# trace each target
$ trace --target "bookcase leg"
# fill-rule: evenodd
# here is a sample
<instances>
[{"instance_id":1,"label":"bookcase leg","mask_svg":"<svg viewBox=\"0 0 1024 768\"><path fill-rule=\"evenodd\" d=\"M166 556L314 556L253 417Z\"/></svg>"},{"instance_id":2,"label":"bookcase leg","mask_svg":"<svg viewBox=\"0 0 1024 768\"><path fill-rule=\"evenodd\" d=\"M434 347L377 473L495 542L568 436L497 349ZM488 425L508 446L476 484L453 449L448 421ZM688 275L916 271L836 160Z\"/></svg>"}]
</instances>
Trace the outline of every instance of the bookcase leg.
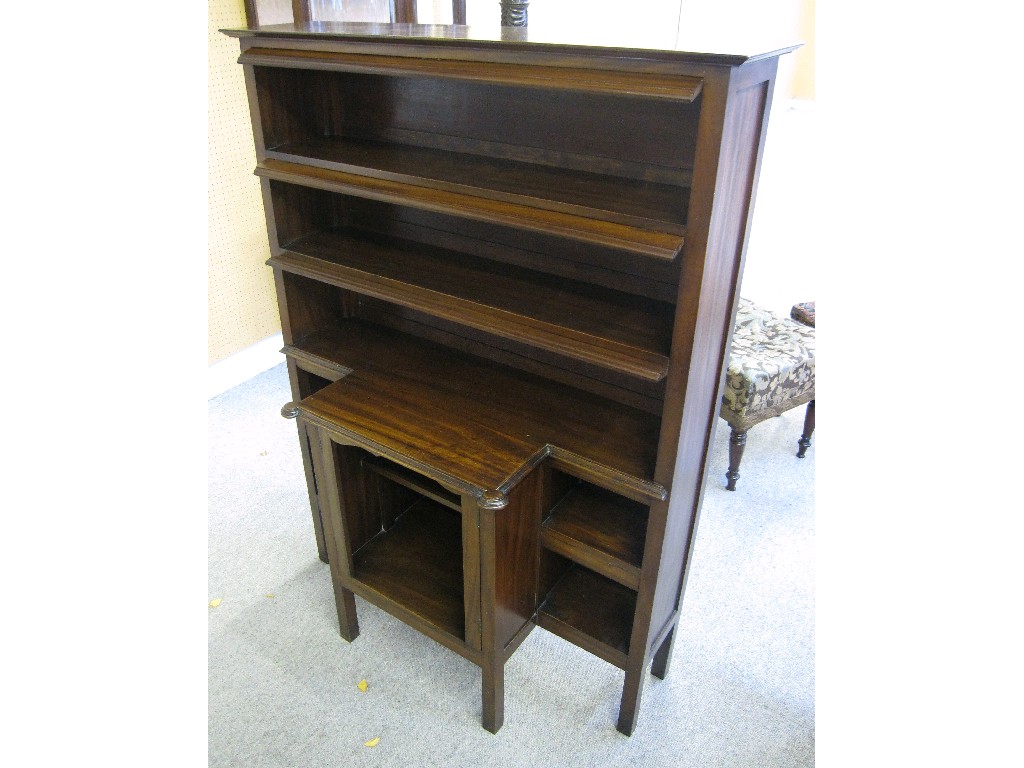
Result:
<instances>
[{"instance_id":1,"label":"bookcase leg","mask_svg":"<svg viewBox=\"0 0 1024 768\"><path fill-rule=\"evenodd\" d=\"M617 725L617 730L627 736L631 735L636 725L645 675L645 670L642 658L639 665L631 658L625 670L625 678Z\"/></svg>"},{"instance_id":2,"label":"bookcase leg","mask_svg":"<svg viewBox=\"0 0 1024 768\"><path fill-rule=\"evenodd\" d=\"M482 725L487 731L496 734L503 724L504 712L504 670L502 664L495 664L487 663L482 669L482 710Z\"/></svg>"},{"instance_id":3,"label":"bookcase leg","mask_svg":"<svg viewBox=\"0 0 1024 768\"><path fill-rule=\"evenodd\" d=\"M664 679L667 674L673 650L676 627L673 627L661 644L653 659L651 669L651 673L660 679Z\"/></svg>"},{"instance_id":4,"label":"bookcase leg","mask_svg":"<svg viewBox=\"0 0 1024 768\"><path fill-rule=\"evenodd\" d=\"M339 622L339 627L342 638L349 642L355 641L359 634L359 629L354 596L351 591L342 587L335 587L335 594L336 604Z\"/></svg>"},{"instance_id":5,"label":"bookcase leg","mask_svg":"<svg viewBox=\"0 0 1024 768\"><path fill-rule=\"evenodd\" d=\"M482 726L491 733L497 733L502 726L504 717L504 664L502 644L497 640L497 599L496 522L494 509L478 506L476 511L480 524L478 535L480 544L480 579L481 589L480 600L482 664ZM465 507L463 515L469 510Z\"/></svg>"},{"instance_id":6,"label":"bookcase leg","mask_svg":"<svg viewBox=\"0 0 1024 768\"><path fill-rule=\"evenodd\" d=\"M329 564L339 623L340 635L348 642L354 641L359 633L354 594L342 585L342 581L348 574L349 561L348 550L340 508L341 500L338 475L330 438L311 425L307 431L313 467L319 478L319 507L322 513L324 542L329 555Z\"/></svg>"}]
</instances>

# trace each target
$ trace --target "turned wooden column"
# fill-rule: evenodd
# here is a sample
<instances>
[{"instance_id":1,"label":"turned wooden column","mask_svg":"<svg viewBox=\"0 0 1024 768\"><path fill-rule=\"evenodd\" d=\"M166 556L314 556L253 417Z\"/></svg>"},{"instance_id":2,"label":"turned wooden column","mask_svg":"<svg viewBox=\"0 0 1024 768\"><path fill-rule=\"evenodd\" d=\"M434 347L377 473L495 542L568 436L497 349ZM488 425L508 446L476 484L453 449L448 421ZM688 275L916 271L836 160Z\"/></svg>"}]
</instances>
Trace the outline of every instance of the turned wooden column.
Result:
<instances>
[{"instance_id":1,"label":"turned wooden column","mask_svg":"<svg viewBox=\"0 0 1024 768\"><path fill-rule=\"evenodd\" d=\"M501 26L526 27L528 24L528 0L500 0L501 12Z\"/></svg>"}]
</instances>

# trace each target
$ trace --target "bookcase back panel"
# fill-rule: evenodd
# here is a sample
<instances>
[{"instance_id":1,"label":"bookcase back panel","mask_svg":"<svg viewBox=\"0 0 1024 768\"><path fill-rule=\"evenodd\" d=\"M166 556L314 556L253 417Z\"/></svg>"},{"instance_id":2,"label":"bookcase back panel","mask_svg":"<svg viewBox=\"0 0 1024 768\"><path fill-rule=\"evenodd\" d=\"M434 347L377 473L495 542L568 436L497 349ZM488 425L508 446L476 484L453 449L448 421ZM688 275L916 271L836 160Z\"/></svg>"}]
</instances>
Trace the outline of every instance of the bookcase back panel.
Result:
<instances>
[{"instance_id":1,"label":"bookcase back panel","mask_svg":"<svg viewBox=\"0 0 1024 768\"><path fill-rule=\"evenodd\" d=\"M280 284L283 294L283 302L287 306L288 328L289 333L285 338L286 343L298 342L325 327L330 327L353 315L358 299L351 291L300 275L285 272L281 276Z\"/></svg>"},{"instance_id":2,"label":"bookcase back panel","mask_svg":"<svg viewBox=\"0 0 1024 768\"><path fill-rule=\"evenodd\" d=\"M654 415L661 415L664 396L664 383L647 383L531 346L376 299L359 297L357 307L358 317L382 326L387 327L464 352L589 392Z\"/></svg>"},{"instance_id":3,"label":"bookcase back panel","mask_svg":"<svg viewBox=\"0 0 1024 768\"><path fill-rule=\"evenodd\" d=\"M666 302L675 302L680 272L680 260L669 262L601 246L438 213L374 201L353 199L348 205L353 225L402 238L527 268L581 282L587 282Z\"/></svg>"}]
</instances>

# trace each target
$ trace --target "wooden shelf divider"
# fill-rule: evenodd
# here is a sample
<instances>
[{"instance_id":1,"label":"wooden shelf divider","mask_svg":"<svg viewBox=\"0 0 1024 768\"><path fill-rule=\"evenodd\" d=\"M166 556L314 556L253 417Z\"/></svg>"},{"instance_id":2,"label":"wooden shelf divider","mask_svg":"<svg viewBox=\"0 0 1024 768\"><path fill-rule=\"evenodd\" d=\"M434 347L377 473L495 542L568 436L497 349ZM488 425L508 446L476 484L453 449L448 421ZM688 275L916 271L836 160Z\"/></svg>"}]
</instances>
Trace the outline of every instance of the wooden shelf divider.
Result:
<instances>
[{"instance_id":1,"label":"wooden shelf divider","mask_svg":"<svg viewBox=\"0 0 1024 768\"><path fill-rule=\"evenodd\" d=\"M640 571L644 548L648 511L646 506L589 484L581 484L557 504L544 523L541 530L541 543L544 547L634 590L639 589Z\"/></svg>"},{"instance_id":2,"label":"wooden shelf divider","mask_svg":"<svg viewBox=\"0 0 1024 768\"><path fill-rule=\"evenodd\" d=\"M438 483L422 476L397 464L377 458L367 458L362 461L363 467L450 509L461 514L461 499L459 495L444 488Z\"/></svg>"}]
</instances>

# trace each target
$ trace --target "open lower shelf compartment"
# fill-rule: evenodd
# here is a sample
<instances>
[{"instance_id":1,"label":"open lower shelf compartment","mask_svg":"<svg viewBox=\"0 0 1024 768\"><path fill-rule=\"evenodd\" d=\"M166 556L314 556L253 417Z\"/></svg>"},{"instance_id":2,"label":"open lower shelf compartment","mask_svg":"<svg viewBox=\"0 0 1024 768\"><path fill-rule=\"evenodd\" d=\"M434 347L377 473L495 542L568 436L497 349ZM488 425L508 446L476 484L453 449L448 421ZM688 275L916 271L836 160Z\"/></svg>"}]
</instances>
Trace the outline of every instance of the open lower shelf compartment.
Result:
<instances>
[{"instance_id":1,"label":"open lower shelf compartment","mask_svg":"<svg viewBox=\"0 0 1024 768\"><path fill-rule=\"evenodd\" d=\"M460 641L465 640L465 619L461 524L460 515L429 499L423 497L401 514L389 529L380 533L353 554L353 575L354 579L405 610L413 613L432 626Z\"/></svg>"},{"instance_id":2,"label":"open lower shelf compartment","mask_svg":"<svg viewBox=\"0 0 1024 768\"><path fill-rule=\"evenodd\" d=\"M314 231L288 243L287 250L267 261L271 266L448 320L653 383L663 381L668 370L672 305L594 285L570 281L535 271L409 241L351 229L337 231Z\"/></svg>"},{"instance_id":3,"label":"open lower shelf compartment","mask_svg":"<svg viewBox=\"0 0 1024 768\"><path fill-rule=\"evenodd\" d=\"M536 621L539 626L621 668L625 668L636 605L636 592L578 565L573 564L551 589L537 612Z\"/></svg>"}]
</instances>

